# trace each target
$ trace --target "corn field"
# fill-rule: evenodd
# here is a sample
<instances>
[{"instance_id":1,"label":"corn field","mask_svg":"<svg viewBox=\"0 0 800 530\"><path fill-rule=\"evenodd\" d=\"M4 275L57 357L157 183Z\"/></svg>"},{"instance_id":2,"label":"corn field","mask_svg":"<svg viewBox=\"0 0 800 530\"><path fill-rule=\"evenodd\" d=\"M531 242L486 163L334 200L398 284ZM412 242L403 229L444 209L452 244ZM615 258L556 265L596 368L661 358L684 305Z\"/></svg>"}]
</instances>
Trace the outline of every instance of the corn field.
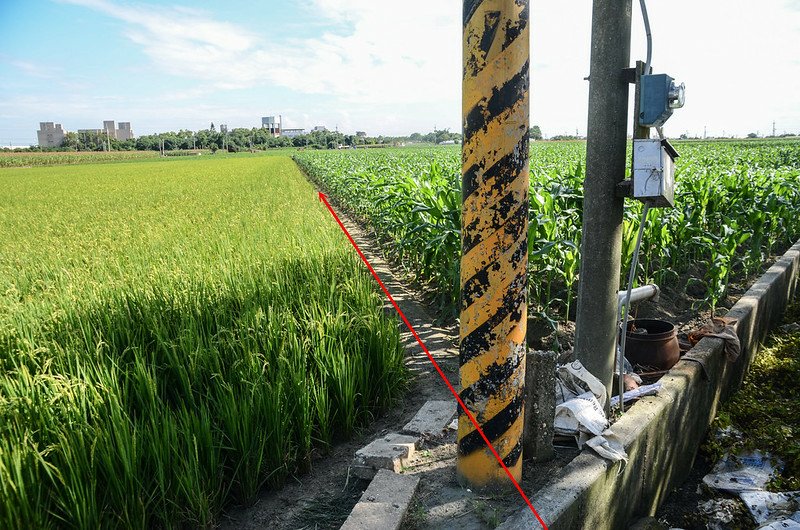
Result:
<instances>
[{"instance_id":1,"label":"corn field","mask_svg":"<svg viewBox=\"0 0 800 530\"><path fill-rule=\"evenodd\" d=\"M86 151L77 152L70 151L19 152L4 150L0 150L0 167L20 167L66 165L92 163L100 163L118 161L127 161L156 158L160 155L157 151L102 151L98 152Z\"/></svg>"},{"instance_id":2,"label":"corn field","mask_svg":"<svg viewBox=\"0 0 800 530\"><path fill-rule=\"evenodd\" d=\"M323 451L386 408L404 386L405 372L396 322L384 314L380 297L313 190L287 157L164 161L0 170L0 528L212 527L225 505L251 503L262 485L278 486L289 474L310 467L312 450Z\"/></svg>"},{"instance_id":3,"label":"corn field","mask_svg":"<svg viewBox=\"0 0 800 530\"><path fill-rule=\"evenodd\" d=\"M676 209L651 209L648 215L638 273L638 282L674 283L683 278L695 283L704 292L703 303L713 309L723 297L733 275L756 272L768 256L784 248L800 236L800 144L796 141L686 142L678 143ZM456 148L391 150L379 152L306 152L295 155L295 160L309 176L331 192L336 199L372 227L385 243L384 249L418 281L428 286L444 309L457 313L460 246L460 151ZM579 278L585 143L531 143L529 233L529 310L553 321L567 319L573 315ZM639 202L627 201L623 238L623 271L630 267L641 210Z\"/></svg>"}]
</instances>

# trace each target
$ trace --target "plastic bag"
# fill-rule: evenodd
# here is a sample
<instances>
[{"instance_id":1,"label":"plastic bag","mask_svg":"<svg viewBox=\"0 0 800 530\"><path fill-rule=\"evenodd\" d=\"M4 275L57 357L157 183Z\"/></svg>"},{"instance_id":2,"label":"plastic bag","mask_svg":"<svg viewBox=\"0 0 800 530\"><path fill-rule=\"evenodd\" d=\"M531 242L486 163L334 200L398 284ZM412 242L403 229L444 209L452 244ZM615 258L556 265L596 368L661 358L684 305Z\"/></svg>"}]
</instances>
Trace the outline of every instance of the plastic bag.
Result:
<instances>
[{"instance_id":1,"label":"plastic bag","mask_svg":"<svg viewBox=\"0 0 800 530\"><path fill-rule=\"evenodd\" d=\"M591 392L587 392L581 395L566 401L556 406L554 421L554 431L559 434L576 434L580 431L586 431L599 436L609 426L601 405Z\"/></svg>"},{"instance_id":2,"label":"plastic bag","mask_svg":"<svg viewBox=\"0 0 800 530\"><path fill-rule=\"evenodd\" d=\"M581 362L577 360L571 363L558 366L557 371L556 400L556 404L559 404L588 392L592 393L600 404L600 408L603 409L605 405L607 397L605 386L583 366Z\"/></svg>"}]
</instances>

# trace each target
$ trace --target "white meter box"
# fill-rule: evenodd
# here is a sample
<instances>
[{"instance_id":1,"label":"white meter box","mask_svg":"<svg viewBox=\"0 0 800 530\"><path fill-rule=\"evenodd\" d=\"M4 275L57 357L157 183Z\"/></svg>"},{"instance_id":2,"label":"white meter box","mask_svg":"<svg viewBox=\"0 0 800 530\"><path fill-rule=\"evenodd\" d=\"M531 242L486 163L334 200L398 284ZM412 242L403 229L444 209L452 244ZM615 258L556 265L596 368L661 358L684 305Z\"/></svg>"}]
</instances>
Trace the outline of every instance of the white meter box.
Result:
<instances>
[{"instance_id":1,"label":"white meter box","mask_svg":"<svg viewBox=\"0 0 800 530\"><path fill-rule=\"evenodd\" d=\"M646 202L655 207L674 207L674 160L678 155L674 148L665 140L653 139L633 139L633 182L634 198Z\"/></svg>"}]
</instances>

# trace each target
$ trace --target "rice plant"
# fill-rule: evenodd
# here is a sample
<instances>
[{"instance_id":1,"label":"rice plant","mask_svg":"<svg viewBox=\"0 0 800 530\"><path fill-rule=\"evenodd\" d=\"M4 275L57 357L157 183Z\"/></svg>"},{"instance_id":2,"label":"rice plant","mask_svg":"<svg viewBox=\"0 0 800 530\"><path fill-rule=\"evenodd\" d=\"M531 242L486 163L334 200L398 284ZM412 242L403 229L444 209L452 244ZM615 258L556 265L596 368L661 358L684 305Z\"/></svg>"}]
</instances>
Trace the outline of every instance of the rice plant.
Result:
<instances>
[{"instance_id":1,"label":"rice plant","mask_svg":"<svg viewBox=\"0 0 800 530\"><path fill-rule=\"evenodd\" d=\"M251 503L262 486L278 486L290 474L309 468L311 451L346 437L390 405L404 385L405 372L396 321L385 315L374 285L307 183L288 157L216 159L0 170L0 390L0 528L211 527L226 505Z\"/></svg>"}]
</instances>

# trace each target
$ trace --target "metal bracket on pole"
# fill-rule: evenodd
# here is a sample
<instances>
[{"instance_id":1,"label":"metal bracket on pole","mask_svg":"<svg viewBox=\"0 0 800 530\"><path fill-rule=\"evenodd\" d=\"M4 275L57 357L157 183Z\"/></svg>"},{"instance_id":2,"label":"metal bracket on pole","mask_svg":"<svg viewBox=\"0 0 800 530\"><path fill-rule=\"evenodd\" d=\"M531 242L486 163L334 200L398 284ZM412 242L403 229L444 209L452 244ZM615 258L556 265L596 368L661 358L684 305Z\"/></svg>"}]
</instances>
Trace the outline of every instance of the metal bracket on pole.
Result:
<instances>
[{"instance_id":1,"label":"metal bracket on pole","mask_svg":"<svg viewBox=\"0 0 800 530\"><path fill-rule=\"evenodd\" d=\"M615 197L625 198L629 198L633 197L633 181L630 179L626 179L616 184L615 193Z\"/></svg>"},{"instance_id":2,"label":"metal bracket on pole","mask_svg":"<svg viewBox=\"0 0 800 530\"><path fill-rule=\"evenodd\" d=\"M636 84L638 79L637 68L630 67L632 68L623 68L623 75L626 82L630 84Z\"/></svg>"}]
</instances>

